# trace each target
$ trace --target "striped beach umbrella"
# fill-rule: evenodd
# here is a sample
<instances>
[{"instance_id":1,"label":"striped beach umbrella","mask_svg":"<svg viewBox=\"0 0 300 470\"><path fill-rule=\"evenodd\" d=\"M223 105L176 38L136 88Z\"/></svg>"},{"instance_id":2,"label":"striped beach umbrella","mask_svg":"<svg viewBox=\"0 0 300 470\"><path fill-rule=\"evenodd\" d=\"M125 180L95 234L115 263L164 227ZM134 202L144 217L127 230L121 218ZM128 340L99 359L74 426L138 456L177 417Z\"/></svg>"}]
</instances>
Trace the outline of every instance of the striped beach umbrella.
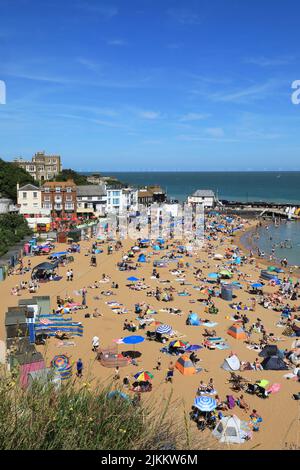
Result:
<instances>
[{"instance_id":1,"label":"striped beach umbrella","mask_svg":"<svg viewBox=\"0 0 300 470\"><path fill-rule=\"evenodd\" d=\"M153 374L147 371L141 371L134 375L134 378L138 381L148 381L154 378Z\"/></svg>"},{"instance_id":2,"label":"striped beach umbrella","mask_svg":"<svg viewBox=\"0 0 300 470\"><path fill-rule=\"evenodd\" d=\"M156 330L157 333L162 334L167 334L167 335L172 331L172 327L170 325L162 324L161 326L160 324Z\"/></svg>"},{"instance_id":3,"label":"striped beach umbrella","mask_svg":"<svg viewBox=\"0 0 300 470\"><path fill-rule=\"evenodd\" d=\"M215 399L211 396L207 396L203 395L202 396L196 397L193 405L199 409L200 411L207 412L213 411L217 407L217 403Z\"/></svg>"}]
</instances>

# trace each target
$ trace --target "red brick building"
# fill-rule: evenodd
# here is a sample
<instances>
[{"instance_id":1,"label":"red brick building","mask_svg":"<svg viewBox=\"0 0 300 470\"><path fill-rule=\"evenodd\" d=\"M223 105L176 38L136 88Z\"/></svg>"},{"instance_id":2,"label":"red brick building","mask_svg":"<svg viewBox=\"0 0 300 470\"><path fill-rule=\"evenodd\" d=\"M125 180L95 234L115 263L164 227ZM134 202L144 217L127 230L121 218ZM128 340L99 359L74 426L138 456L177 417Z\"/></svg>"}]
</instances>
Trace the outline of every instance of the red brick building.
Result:
<instances>
[{"instance_id":1,"label":"red brick building","mask_svg":"<svg viewBox=\"0 0 300 470\"><path fill-rule=\"evenodd\" d=\"M76 217L77 205L77 189L76 185L73 180L69 180L65 182L49 182L45 183L41 188L42 196L42 208L46 209L50 209L52 218L57 218L55 217L63 218L69 218Z\"/></svg>"}]
</instances>

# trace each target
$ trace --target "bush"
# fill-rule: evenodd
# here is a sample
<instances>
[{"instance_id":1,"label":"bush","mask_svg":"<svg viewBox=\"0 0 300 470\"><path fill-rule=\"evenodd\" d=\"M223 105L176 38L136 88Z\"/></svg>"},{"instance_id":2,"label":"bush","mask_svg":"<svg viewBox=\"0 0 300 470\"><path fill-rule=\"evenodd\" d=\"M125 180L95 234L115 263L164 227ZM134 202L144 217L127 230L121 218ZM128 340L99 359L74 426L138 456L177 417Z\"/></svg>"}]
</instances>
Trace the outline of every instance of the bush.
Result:
<instances>
[{"instance_id":1,"label":"bush","mask_svg":"<svg viewBox=\"0 0 300 470\"><path fill-rule=\"evenodd\" d=\"M98 385L92 389L85 383L72 382L63 385L57 393L51 385L43 387L36 382L27 392L21 389L16 378L10 377L3 374L0 378L0 450L7 450L13 449L18 450L128 450L132 449L155 450L188 448L189 442L188 434L169 413L170 409L175 410L178 417L178 408L170 404L171 396L163 403L157 404L136 405L121 398L111 399L107 398L108 389Z\"/></svg>"}]
</instances>

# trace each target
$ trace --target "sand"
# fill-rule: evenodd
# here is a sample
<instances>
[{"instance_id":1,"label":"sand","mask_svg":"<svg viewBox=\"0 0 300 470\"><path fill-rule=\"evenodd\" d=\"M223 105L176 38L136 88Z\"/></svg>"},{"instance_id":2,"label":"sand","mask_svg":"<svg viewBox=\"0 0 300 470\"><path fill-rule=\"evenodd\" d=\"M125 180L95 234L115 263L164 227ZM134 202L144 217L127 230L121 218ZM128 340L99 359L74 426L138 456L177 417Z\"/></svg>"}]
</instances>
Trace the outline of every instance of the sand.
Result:
<instances>
[{"instance_id":1,"label":"sand","mask_svg":"<svg viewBox=\"0 0 300 470\"><path fill-rule=\"evenodd\" d=\"M258 354L246 348L245 344L226 335L228 328L233 322L225 318L234 312L224 300L216 298L215 303L219 310L218 316L204 313L204 306L198 302L191 304L189 300L199 298L199 292L191 287L197 283L193 275L193 269L186 270L186 281L193 285L185 287L193 296L181 297L174 293L175 302L157 302L155 298L146 296L146 291L135 292L128 289L127 277L133 275L145 279L146 284L152 287L165 287L157 280L150 279L153 259L159 258L160 254L152 256L150 263L144 263L138 271L123 272L117 271L116 263L121 260L122 253L135 243L131 240L126 240L121 250L107 256L107 244L103 245L104 253L97 255L97 268L90 267L90 256L85 256L92 242L81 241L81 253L74 254L75 261L70 265L74 272L74 282L66 282L67 267L59 267L59 273L64 278L58 282L49 282L41 285L36 295L51 295L51 307L56 309L56 296L72 295L75 301L81 302L81 296L75 297L73 292L87 286L102 277L103 272L120 285L119 289L114 291L116 295L109 297L101 296L99 291L110 289L111 283L101 285L101 289L88 289L87 300L88 309L72 312L73 321L80 321L84 326L83 338L73 337L76 346L58 347L59 340L51 337L46 346L37 347L45 355L48 365L55 354L63 353L68 354L75 363L80 356L84 364L84 376L81 380L89 380L93 385L93 380L100 379L107 384L111 382L114 370L103 367L95 358L91 345L92 338L96 335L100 338L101 347L113 346L113 340L131 334L123 331L124 318L135 321L134 303L146 301L158 312L154 319L169 324L183 335L182 339L187 340L192 344L202 344L204 327L187 326L185 322L187 314L191 310L200 316L219 323L216 327L217 333L228 341L231 349L210 351L204 348L196 353L202 360L200 366L207 370L190 377L183 376L175 369L173 385L164 383L167 368L170 361L175 359L158 351L162 346L159 342L145 340L142 344L137 345L135 349L142 353L138 367L131 365L120 369L121 380L126 375L131 376L141 369L147 370L154 373L153 392L143 394L143 400L149 400L153 403L166 399L173 388L173 399L179 399L175 410L171 411L183 417L183 411L190 412L200 379L207 383L212 376L220 398L224 399L227 394L238 395L231 391L227 382L230 374L219 367L231 351L235 351L241 360L253 361ZM299 392L299 384L282 378L286 371L247 371L240 374L253 381L264 378L272 383L277 382L282 385L281 391L265 400L246 394L245 398L252 410L254 407L264 419L259 432L255 433L252 440L240 446L230 445L231 449L281 449L288 445L299 445L299 426L300 402L292 399L292 394ZM7 307L17 305L19 298L33 297L26 290L22 291L21 297L10 295L10 289L22 280L30 280L30 272L23 276L13 275L0 284L2 319L0 323L0 338L5 339L4 317ZM268 330L278 335L283 331L275 326L279 314L258 306L255 312L246 312L252 322L259 316ZM132 311L128 314L116 315L104 302L116 300ZM169 273L169 268L159 268L160 280L170 280L176 289L180 289L180 283L174 281L175 277ZM242 271L251 275L253 281L258 280L260 270L259 266L244 265ZM182 316L159 312L159 308L179 307L183 312ZM97 318L84 318L86 312L92 313L96 306L104 316ZM249 304L250 294L237 290L238 300ZM278 343L279 348L290 348L293 338L284 337L285 341ZM209 259L211 268L203 271L207 273L216 270L220 261ZM223 253L229 241L220 247L219 242L215 242L215 253ZM191 421L191 430L200 441L203 435ZM46 255L30 259L33 266L47 259ZM247 414L235 406L234 413L242 419L247 419ZM194 262L196 257L190 258L183 257L183 261L189 261L193 267L203 266ZM162 363L162 371L153 370L160 355ZM57 244L55 251L63 251L67 246L63 244ZM119 346L119 352L133 348L123 344ZM201 251L197 257L208 260L207 253ZM145 335L145 330L140 330L137 334ZM102 299L94 300L99 294ZM151 248L146 250L149 254Z\"/></svg>"}]
</instances>

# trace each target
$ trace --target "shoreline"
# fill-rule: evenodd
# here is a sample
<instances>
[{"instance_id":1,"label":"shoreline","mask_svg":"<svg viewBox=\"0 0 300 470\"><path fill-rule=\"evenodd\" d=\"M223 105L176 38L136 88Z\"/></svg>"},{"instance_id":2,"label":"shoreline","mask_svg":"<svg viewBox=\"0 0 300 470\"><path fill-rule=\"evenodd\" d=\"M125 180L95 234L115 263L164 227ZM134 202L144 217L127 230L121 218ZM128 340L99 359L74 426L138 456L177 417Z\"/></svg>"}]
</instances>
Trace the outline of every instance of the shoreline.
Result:
<instances>
[{"instance_id":1,"label":"shoreline","mask_svg":"<svg viewBox=\"0 0 300 470\"><path fill-rule=\"evenodd\" d=\"M257 250L258 246L251 242L250 246L245 243L244 238L254 233L257 225L252 225L244 231L236 236L236 245L244 252L248 252L251 250ZM256 261L256 265L262 269L271 265L279 268L283 268L280 264L276 259L270 260L258 256L254 251L253 257L254 257ZM289 265L285 268L291 276L295 276L300 277L300 266L295 267L295 265L287 264ZM267 225L263 222L262 226ZM289 271L292 269L292 272Z\"/></svg>"}]
</instances>

